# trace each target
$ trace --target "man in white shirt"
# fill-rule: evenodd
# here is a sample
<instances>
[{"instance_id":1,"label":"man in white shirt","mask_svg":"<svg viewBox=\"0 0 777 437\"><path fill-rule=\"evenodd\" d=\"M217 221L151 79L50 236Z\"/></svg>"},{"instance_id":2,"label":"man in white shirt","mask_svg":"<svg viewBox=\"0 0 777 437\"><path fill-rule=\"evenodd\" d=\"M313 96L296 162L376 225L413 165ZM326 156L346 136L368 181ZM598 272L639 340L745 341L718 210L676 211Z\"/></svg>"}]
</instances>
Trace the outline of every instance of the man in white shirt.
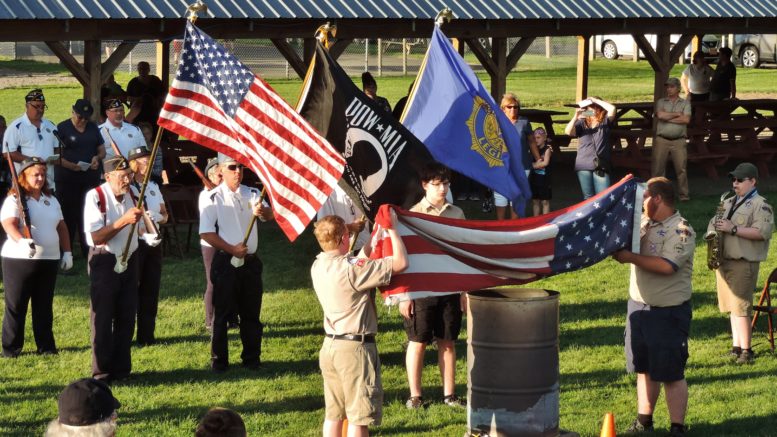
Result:
<instances>
[{"instance_id":1,"label":"man in white shirt","mask_svg":"<svg viewBox=\"0 0 777 437\"><path fill-rule=\"evenodd\" d=\"M228 369L228 345L227 328L230 314L237 313L240 319L239 326L243 350L241 355L243 367L254 370L260 368L262 325L259 321L263 291L262 278L262 264L257 255L258 243L258 226L253 227L246 242L242 242L254 215L262 221L274 219L272 210L260 201L260 191L241 184L243 173L243 167L232 158L220 154L219 161L223 182L208 193L209 200L200 204L200 237L217 250L212 262L210 277L213 287L214 317L211 342L211 369L220 374Z\"/></svg>"},{"instance_id":2,"label":"man in white shirt","mask_svg":"<svg viewBox=\"0 0 777 437\"><path fill-rule=\"evenodd\" d=\"M44 118L44 114L47 107L44 96L41 89L33 89L25 97L25 113L11 123L5 132L3 139L2 152L9 153L18 173L21 162L32 157L37 157L47 162L47 182L50 189L55 190L53 165L57 160L56 150L58 150L59 142L56 137L56 126L50 121Z\"/></svg>"},{"instance_id":3,"label":"man in white shirt","mask_svg":"<svg viewBox=\"0 0 777 437\"><path fill-rule=\"evenodd\" d=\"M131 150L140 147L147 147L145 139L140 129L136 126L125 121L125 109L123 103L118 99L112 99L107 102L107 106L105 110L106 121L99 126L100 132L103 137L106 151L106 157L111 157L116 155L113 145L118 148L122 156L126 158Z\"/></svg>"},{"instance_id":4,"label":"man in white shirt","mask_svg":"<svg viewBox=\"0 0 777 437\"><path fill-rule=\"evenodd\" d=\"M92 343L92 373L94 378L110 381L127 377L131 370L131 359L130 348L133 335L137 302L138 272L136 259L133 255L138 245L137 236L130 236L132 225L136 225L132 233L138 232L142 211L135 207L135 202L130 192L130 181L131 173L127 161L121 157L111 157L103 162L106 182L86 193L84 212L84 228L89 249L89 261ZM121 258L126 242L129 241L126 270L119 274L114 270L117 260Z\"/></svg>"}]
</instances>

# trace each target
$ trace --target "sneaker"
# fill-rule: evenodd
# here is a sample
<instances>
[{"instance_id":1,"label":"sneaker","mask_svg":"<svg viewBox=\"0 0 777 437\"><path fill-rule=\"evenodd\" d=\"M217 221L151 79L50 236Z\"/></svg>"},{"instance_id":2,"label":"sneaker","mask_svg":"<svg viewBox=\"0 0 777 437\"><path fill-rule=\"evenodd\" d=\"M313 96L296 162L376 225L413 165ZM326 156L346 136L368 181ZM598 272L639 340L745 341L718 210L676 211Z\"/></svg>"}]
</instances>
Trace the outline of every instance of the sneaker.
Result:
<instances>
[{"instance_id":1,"label":"sneaker","mask_svg":"<svg viewBox=\"0 0 777 437\"><path fill-rule=\"evenodd\" d=\"M653 425L645 426L640 423L638 419L635 419L626 431L626 433L630 434L634 434L646 432L653 432L654 430Z\"/></svg>"},{"instance_id":2,"label":"sneaker","mask_svg":"<svg viewBox=\"0 0 777 437\"><path fill-rule=\"evenodd\" d=\"M459 408L466 408L466 402L454 394L455 395L449 395L444 397L443 402L446 405L450 407Z\"/></svg>"},{"instance_id":3,"label":"sneaker","mask_svg":"<svg viewBox=\"0 0 777 437\"><path fill-rule=\"evenodd\" d=\"M424 403L423 398L420 396L413 396L409 397L405 404L408 409L415 410L421 409L426 407Z\"/></svg>"},{"instance_id":4,"label":"sneaker","mask_svg":"<svg viewBox=\"0 0 777 437\"><path fill-rule=\"evenodd\" d=\"M669 437L678 437L685 436L685 434L687 430L687 426L683 425L680 426L676 425L672 425L670 428L669 433Z\"/></svg>"},{"instance_id":5,"label":"sneaker","mask_svg":"<svg viewBox=\"0 0 777 437\"><path fill-rule=\"evenodd\" d=\"M737 364L752 364L754 363L755 355L751 350L743 349L736 361Z\"/></svg>"}]
</instances>

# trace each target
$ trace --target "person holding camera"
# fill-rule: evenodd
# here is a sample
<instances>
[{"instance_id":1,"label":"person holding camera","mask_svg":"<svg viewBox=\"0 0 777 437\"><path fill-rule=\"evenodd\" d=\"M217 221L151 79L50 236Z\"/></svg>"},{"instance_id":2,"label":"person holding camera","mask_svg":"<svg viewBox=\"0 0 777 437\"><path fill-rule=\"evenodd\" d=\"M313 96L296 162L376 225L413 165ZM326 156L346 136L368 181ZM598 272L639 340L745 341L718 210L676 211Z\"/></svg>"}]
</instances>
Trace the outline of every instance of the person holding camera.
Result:
<instances>
[{"instance_id":1,"label":"person holding camera","mask_svg":"<svg viewBox=\"0 0 777 437\"><path fill-rule=\"evenodd\" d=\"M616 114L615 106L597 97L590 97L579 102L574 116L565 128L565 133L571 137L578 138L578 149L575 162L575 169L580 185L585 200L604 190L610 185L610 157L611 153L610 140L610 130Z\"/></svg>"},{"instance_id":2,"label":"person holding camera","mask_svg":"<svg viewBox=\"0 0 777 437\"><path fill-rule=\"evenodd\" d=\"M670 155L672 160L677 177L678 191L678 197L681 202L690 200L687 172L687 126L691 119L692 108L689 100L681 99L680 94L681 84L679 79L674 77L666 79L665 86L665 97L656 100L654 115L657 120L656 133L653 139L651 158L651 177L664 177L667 161Z\"/></svg>"}]
</instances>

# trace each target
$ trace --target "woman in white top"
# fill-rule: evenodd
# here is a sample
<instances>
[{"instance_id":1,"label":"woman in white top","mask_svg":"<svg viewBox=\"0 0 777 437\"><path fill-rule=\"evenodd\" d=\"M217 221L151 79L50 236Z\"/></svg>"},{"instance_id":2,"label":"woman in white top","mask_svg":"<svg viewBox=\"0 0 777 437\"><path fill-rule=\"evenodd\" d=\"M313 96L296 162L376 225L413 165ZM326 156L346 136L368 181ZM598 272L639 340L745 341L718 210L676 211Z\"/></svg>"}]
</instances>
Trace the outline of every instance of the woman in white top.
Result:
<instances>
[{"instance_id":1,"label":"woman in white top","mask_svg":"<svg viewBox=\"0 0 777 437\"><path fill-rule=\"evenodd\" d=\"M2 246L2 266L4 282L5 313L2 328L2 352L4 357L17 357L22 351L24 340L24 329L28 303L32 302L32 326L38 354L57 354L53 332L53 299L59 265L64 270L72 269L73 261L69 237L60 206L47 185L47 167L45 161L33 156L23 161L19 169L19 187L26 206L27 224L31 238L25 238L21 213L17 205L17 194L14 189L10 190L0 210L0 220L8 238ZM60 261L60 245L65 252Z\"/></svg>"},{"instance_id":2,"label":"woman in white top","mask_svg":"<svg viewBox=\"0 0 777 437\"><path fill-rule=\"evenodd\" d=\"M682 88L691 102L702 101L709 101L711 79L713 74L712 68L708 66L702 51L698 51L693 54L692 63L682 72L681 81Z\"/></svg>"},{"instance_id":3,"label":"woman in white top","mask_svg":"<svg viewBox=\"0 0 777 437\"><path fill-rule=\"evenodd\" d=\"M157 313L162 270L162 249L160 244L148 245L146 238L139 238L138 247L138 276L139 280L138 291L136 342L141 346L147 346L155 343L155 322ZM157 226L166 222L168 218L167 212L159 186L154 181L149 180L144 196L144 207L148 216ZM133 172L133 178L132 185L137 196L149 165L150 151L145 147L138 147L130 151L128 156L130 167ZM150 229L146 232L154 233L154 229ZM157 231L157 238L160 237Z\"/></svg>"}]
</instances>

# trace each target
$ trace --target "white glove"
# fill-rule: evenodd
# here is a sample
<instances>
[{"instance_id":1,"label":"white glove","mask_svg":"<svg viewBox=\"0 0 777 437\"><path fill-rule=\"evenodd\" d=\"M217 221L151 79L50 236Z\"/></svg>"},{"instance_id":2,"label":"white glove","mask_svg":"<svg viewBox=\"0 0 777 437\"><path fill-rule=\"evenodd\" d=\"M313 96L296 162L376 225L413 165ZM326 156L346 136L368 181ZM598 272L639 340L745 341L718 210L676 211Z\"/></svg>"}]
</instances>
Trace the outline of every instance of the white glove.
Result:
<instances>
[{"instance_id":1,"label":"white glove","mask_svg":"<svg viewBox=\"0 0 777 437\"><path fill-rule=\"evenodd\" d=\"M230 262L233 267L238 268L244 265L244 259L242 258L238 258L233 256Z\"/></svg>"},{"instance_id":2,"label":"white glove","mask_svg":"<svg viewBox=\"0 0 777 437\"><path fill-rule=\"evenodd\" d=\"M150 210L146 210L147 215L153 222L158 223L163 219L163 215L161 213L154 211Z\"/></svg>"},{"instance_id":3,"label":"white glove","mask_svg":"<svg viewBox=\"0 0 777 437\"><path fill-rule=\"evenodd\" d=\"M143 239L145 243L151 247L155 247L159 245L161 243L161 239L158 234L152 233L145 233L140 237Z\"/></svg>"},{"instance_id":4,"label":"white glove","mask_svg":"<svg viewBox=\"0 0 777 437\"><path fill-rule=\"evenodd\" d=\"M73 266L73 259L72 252L64 252L62 258L60 262L60 268L62 271L66 271L70 270Z\"/></svg>"},{"instance_id":5,"label":"white glove","mask_svg":"<svg viewBox=\"0 0 777 437\"><path fill-rule=\"evenodd\" d=\"M17 240L17 244L19 244L22 248L30 250L29 251L29 257L31 258L35 255L36 251L36 247L33 239L24 238L20 238L22 239Z\"/></svg>"}]
</instances>

